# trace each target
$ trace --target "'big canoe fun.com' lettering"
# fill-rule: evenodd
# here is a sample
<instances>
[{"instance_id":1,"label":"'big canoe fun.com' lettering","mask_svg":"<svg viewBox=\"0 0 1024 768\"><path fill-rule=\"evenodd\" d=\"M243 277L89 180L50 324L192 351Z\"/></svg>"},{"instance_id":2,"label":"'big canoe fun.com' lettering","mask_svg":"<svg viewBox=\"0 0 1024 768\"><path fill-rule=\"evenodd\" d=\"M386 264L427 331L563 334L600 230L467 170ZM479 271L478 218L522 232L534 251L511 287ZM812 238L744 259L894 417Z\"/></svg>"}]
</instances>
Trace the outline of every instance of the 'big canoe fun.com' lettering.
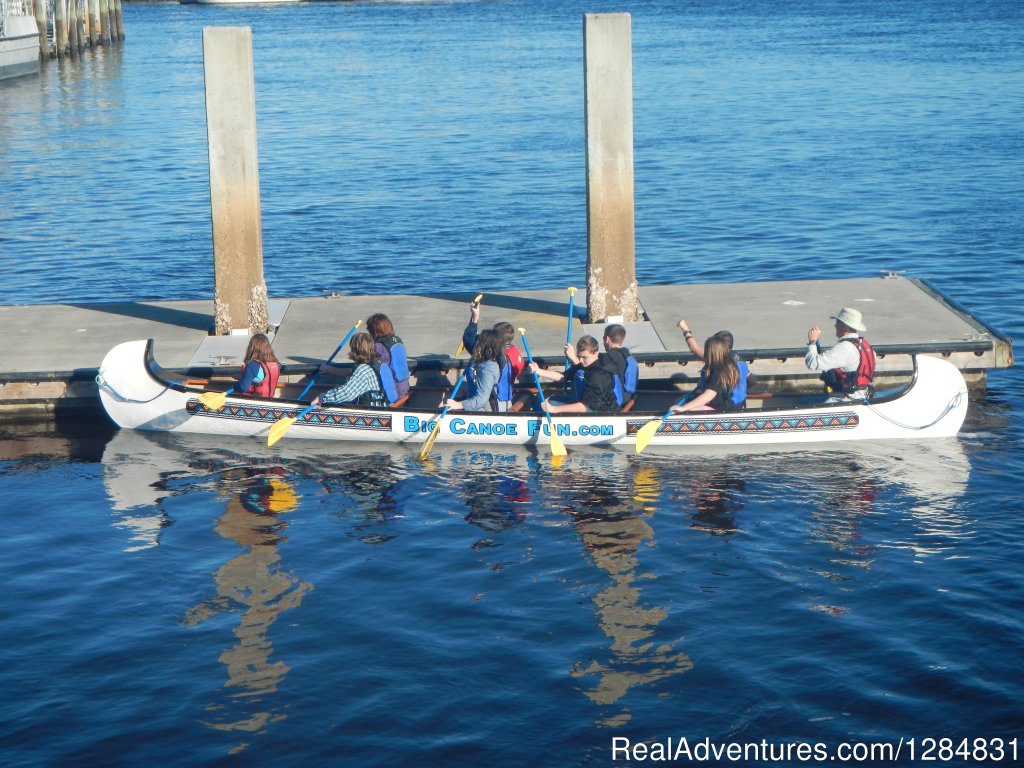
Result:
<instances>
[{"instance_id":1,"label":"'big canoe fun.com' lettering","mask_svg":"<svg viewBox=\"0 0 1024 768\"><path fill-rule=\"evenodd\" d=\"M519 436L519 422L482 422L468 421L463 418L452 418L447 421L448 428L452 434L476 436ZM561 437L579 436L612 437L616 432L611 424L582 424L569 422L556 424L556 432ZM428 432L432 429L435 422L431 420L423 420L414 416L404 416L403 426L406 433ZM532 437L539 432L550 436L549 426L544 422L537 419L526 422L528 437Z\"/></svg>"}]
</instances>

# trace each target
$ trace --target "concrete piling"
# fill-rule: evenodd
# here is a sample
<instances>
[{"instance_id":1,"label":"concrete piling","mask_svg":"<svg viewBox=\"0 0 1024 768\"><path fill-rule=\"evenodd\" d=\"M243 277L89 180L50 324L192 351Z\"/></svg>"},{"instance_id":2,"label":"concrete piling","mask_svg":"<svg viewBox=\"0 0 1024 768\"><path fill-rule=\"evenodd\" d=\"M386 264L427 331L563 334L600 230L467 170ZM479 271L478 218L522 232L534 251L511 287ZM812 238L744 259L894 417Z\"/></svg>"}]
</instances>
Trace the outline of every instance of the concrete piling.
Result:
<instances>
[{"instance_id":1,"label":"concrete piling","mask_svg":"<svg viewBox=\"0 0 1024 768\"><path fill-rule=\"evenodd\" d=\"M215 275L214 294L215 332L220 335L238 332L262 333L268 330L269 316L263 268L251 28L208 27L203 30L203 43Z\"/></svg>"},{"instance_id":2,"label":"concrete piling","mask_svg":"<svg viewBox=\"0 0 1024 768\"><path fill-rule=\"evenodd\" d=\"M638 289L635 274L632 77L631 56L631 16L625 13L601 13L584 15L584 60L585 82L588 246L587 275L588 322L597 323L616 317L626 322L639 321Z\"/></svg>"}]
</instances>

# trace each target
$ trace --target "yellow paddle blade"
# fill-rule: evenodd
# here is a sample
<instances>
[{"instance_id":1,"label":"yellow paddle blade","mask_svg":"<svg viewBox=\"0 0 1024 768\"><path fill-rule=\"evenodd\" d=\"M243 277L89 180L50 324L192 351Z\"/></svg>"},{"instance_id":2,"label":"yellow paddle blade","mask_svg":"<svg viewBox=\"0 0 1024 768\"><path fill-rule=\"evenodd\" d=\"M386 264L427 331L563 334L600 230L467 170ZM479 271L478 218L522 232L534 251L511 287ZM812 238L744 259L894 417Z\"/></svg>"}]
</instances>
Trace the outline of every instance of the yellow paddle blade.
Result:
<instances>
[{"instance_id":1,"label":"yellow paddle blade","mask_svg":"<svg viewBox=\"0 0 1024 768\"><path fill-rule=\"evenodd\" d=\"M267 441L267 446L272 446L283 437L292 424L296 421L296 417L286 416L278 421L270 428Z\"/></svg>"},{"instance_id":2,"label":"yellow paddle blade","mask_svg":"<svg viewBox=\"0 0 1024 768\"><path fill-rule=\"evenodd\" d=\"M226 392L205 392L198 397L199 402L205 407L212 410L219 410L224 406L227 394Z\"/></svg>"},{"instance_id":3,"label":"yellow paddle blade","mask_svg":"<svg viewBox=\"0 0 1024 768\"><path fill-rule=\"evenodd\" d=\"M552 424L552 429L550 437L550 446L553 456L563 457L567 455L567 451L560 437L555 433Z\"/></svg>"},{"instance_id":4,"label":"yellow paddle blade","mask_svg":"<svg viewBox=\"0 0 1024 768\"><path fill-rule=\"evenodd\" d=\"M657 419L648 422L636 432L636 438L635 449L637 454L641 453L647 446L660 427L664 420L662 419Z\"/></svg>"},{"instance_id":5,"label":"yellow paddle blade","mask_svg":"<svg viewBox=\"0 0 1024 768\"><path fill-rule=\"evenodd\" d=\"M421 460L425 460L432 446L440 432L440 420L436 420L430 434L424 443L418 457Z\"/></svg>"}]
</instances>

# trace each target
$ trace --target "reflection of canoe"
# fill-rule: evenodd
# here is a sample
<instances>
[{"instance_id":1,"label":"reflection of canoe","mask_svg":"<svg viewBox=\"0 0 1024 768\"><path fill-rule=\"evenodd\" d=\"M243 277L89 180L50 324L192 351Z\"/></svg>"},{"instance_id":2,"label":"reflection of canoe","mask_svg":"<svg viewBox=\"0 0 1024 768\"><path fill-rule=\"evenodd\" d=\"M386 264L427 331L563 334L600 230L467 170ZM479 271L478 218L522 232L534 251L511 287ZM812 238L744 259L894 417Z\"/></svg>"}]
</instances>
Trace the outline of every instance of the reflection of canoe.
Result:
<instances>
[{"instance_id":1,"label":"reflection of canoe","mask_svg":"<svg viewBox=\"0 0 1024 768\"><path fill-rule=\"evenodd\" d=\"M866 403L819 404L753 409L731 414L688 414L670 417L653 437L651 446L746 445L947 436L956 435L965 417L968 398L964 380L957 367L936 357L916 357L914 375L904 388ZM152 341L135 341L117 345L105 356L98 378L102 402L108 414L120 427L144 430L266 437L271 426L286 416L295 417L305 406L295 401L231 394L222 408L212 411L197 399L203 390L164 378L153 360ZM288 438L351 440L405 444L420 444L427 436L436 410L423 408L378 409L367 407L317 407L290 427ZM437 440L442 442L533 445L549 443L546 423L538 413L456 413L449 413ZM660 418L661 411L633 411L629 413L559 415L553 420L565 445L633 445L636 431L650 420Z\"/></svg>"}]
</instances>

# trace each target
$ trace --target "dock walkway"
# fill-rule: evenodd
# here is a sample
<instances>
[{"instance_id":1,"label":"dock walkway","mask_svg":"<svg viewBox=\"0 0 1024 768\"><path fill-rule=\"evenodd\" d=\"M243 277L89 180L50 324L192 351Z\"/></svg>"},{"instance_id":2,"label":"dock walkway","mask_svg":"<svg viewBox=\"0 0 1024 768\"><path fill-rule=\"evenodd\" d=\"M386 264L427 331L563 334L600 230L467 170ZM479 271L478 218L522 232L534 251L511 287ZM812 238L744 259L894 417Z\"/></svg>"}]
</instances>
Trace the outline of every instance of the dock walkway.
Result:
<instances>
[{"instance_id":1,"label":"dock walkway","mask_svg":"<svg viewBox=\"0 0 1024 768\"><path fill-rule=\"evenodd\" d=\"M1012 343L921 281L892 275L883 278L692 285L650 286L638 291L646 322L627 324L626 344L644 364L640 377L688 387L700 371L675 324L684 317L700 340L723 328L734 332L737 350L762 382L786 382L787 387L819 386L803 365L807 328L822 326L823 342L832 340L831 315L844 305L860 308L879 359L879 374L908 372L912 353L940 354L957 364L972 382L983 381L986 369L1012 366ZM212 337L213 301L186 301L0 306L5 336L0 363L0 411L57 411L99 407L94 377L106 352L119 342L153 337L159 365L203 376L234 375L242 363L247 337ZM467 305L473 294L337 296L270 300L274 349L292 380L300 380L331 354L354 323L378 311L390 316L419 372L445 373L465 366L468 357L453 358L468 317ZM533 355L543 362L561 365L568 315L568 293L565 289L484 294L481 327L505 320L526 329ZM602 327L582 324L583 308L577 304L572 337L590 332L600 339Z\"/></svg>"}]
</instances>

